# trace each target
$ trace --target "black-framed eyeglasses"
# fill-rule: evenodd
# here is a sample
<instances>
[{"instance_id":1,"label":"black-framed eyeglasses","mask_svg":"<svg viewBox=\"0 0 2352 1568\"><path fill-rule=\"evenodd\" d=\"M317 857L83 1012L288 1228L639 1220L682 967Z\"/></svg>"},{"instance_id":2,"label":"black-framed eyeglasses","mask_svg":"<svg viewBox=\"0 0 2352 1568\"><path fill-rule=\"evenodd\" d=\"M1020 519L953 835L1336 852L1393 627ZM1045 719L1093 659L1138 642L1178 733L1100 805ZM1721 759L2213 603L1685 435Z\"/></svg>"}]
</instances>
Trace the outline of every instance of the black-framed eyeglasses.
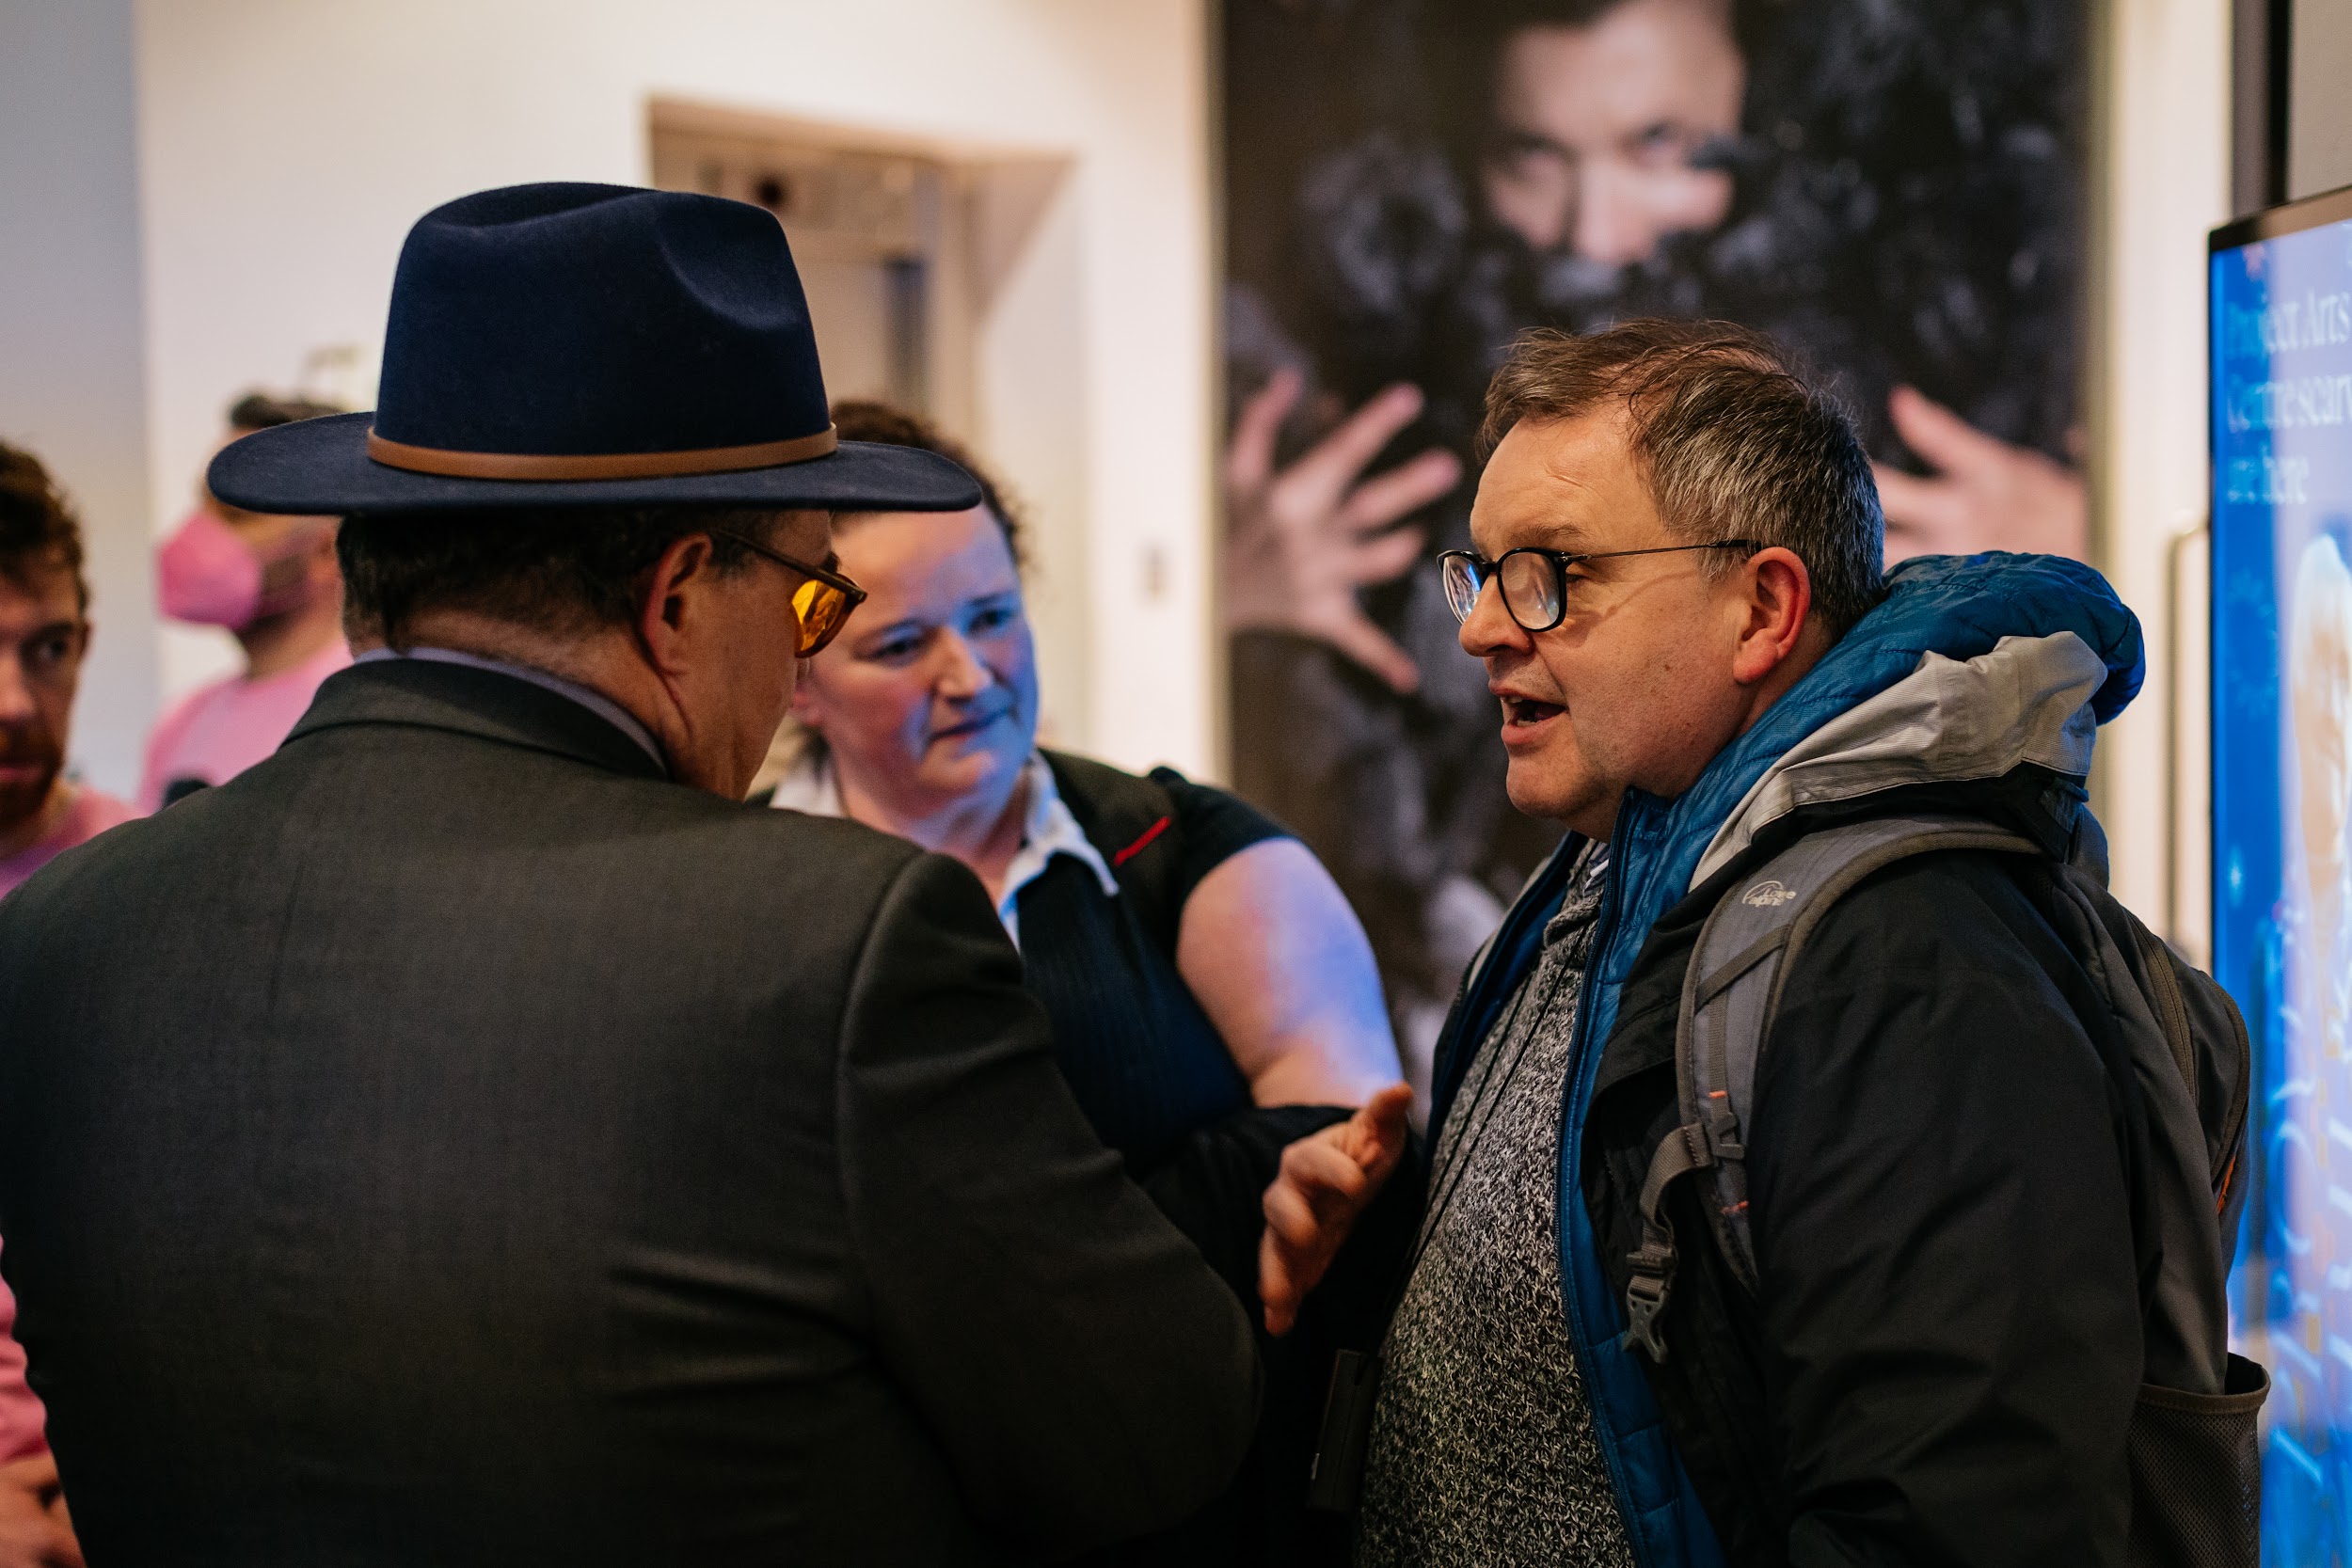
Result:
<instances>
[{"instance_id":1,"label":"black-framed eyeglasses","mask_svg":"<svg viewBox=\"0 0 2352 1568\"><path fill-rule=\"evenodd\" d=\"M1498 581L1505 609L1518 626L1530 632L1543 632L1557 626L1565 615L1569 569L1590 561L1705 550L1738 549L1751 553L1765 547L1761 543L1742 538L1690 545L1597 552L1566 552L1536 546L1517 546L1492 562L1471 550L1446 550L1438 557L1441 581L1448 604L1459 622L1468 620L1487 579Z\"/></svg>"},{"instance_id":2,"label":"black-framed eyeglasses","mask_svg":"<svg viewBox=\"0 0 2352 1568\"><path fill-rule=\"evenodd\" d=\"M813 657L837 636L851 611L867 597L866 592L848 578L833 570L787 556L731 530L711 530L714 536L722 536L768 560L800 574L805 579L793 594L792 604L800 628L796 655L800 658Z\"/></svg>"}]
</instances>

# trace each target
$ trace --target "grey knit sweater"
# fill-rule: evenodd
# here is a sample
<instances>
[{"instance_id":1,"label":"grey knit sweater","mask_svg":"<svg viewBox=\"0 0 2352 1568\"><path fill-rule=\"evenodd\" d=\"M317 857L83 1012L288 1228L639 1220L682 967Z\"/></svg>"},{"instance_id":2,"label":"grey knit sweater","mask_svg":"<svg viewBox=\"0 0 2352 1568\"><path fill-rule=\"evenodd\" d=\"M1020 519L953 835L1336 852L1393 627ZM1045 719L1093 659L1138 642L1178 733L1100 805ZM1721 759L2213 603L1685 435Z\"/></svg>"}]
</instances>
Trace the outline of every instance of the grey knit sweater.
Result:
<instances>
[{"instance_id":1,"label":"grey knit sweater","mask_svg":"<svg viewBox=\"0 0 2352 1568\"><path fill-rule=\"evenodd\" d=\"M1631 1564L1630 1546L1599 1448L1565 1316L1558 1249L1560 1121L1592 927L1597 913L1606 848L1587 848L1561 911L1546 928L1544 952L1481 1051L1438 1139L1423 1244L1384 1347L1380 1390L1370 1449L1357 1560L1360 1568L1411 1565Z\"/></svg>"}]
</instances>

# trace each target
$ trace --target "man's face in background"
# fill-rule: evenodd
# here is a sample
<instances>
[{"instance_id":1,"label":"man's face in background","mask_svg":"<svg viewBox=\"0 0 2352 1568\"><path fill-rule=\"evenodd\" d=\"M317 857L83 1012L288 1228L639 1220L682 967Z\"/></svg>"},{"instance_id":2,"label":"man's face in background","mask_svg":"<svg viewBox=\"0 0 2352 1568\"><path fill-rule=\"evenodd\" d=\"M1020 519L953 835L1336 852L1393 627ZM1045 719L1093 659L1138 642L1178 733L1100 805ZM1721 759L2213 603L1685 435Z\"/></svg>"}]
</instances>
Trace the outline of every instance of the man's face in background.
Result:
<instances>
[{"instance_id":1,"label":"man's face in background","mask_svg":"<svg viewBox=\"0 0 2352 1568\"><path fill-rule=\"evenodd\" d=\"M8 563L0 573L0 835L38 816L46 805L65 760L72 707L88 632L75 573L58 562L39 559Z\"/></svg>"},{"instance_id":2,"label":"man's face in background","mask_svg":"<svg viewBox=\"0 0 2352 1568\"><path fill-rule=\"evenodd\" d=\"M1584 26L1541 25L1518 30L1505 39L1496 66L1494 122L1480 178L1489 213L1540 255L1565 251L1601 266L1619 267L1648 260L1670 233L1708 230L1724 221L1734 194L1729 172L1690 166L1693 152L1738 131L1747 73L1724 0L1625 0Z\"/></svg>"}]
</instances>

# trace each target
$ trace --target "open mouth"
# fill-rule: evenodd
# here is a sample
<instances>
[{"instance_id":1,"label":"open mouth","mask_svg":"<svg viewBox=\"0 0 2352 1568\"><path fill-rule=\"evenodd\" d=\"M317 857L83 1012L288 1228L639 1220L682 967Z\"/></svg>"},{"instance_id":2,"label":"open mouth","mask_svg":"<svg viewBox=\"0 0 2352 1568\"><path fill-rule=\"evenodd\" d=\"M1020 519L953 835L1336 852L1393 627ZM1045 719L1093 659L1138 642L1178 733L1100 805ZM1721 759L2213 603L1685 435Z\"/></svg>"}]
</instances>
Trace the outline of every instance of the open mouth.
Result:
<instances>
[{"instance_id":1,"label":"open mouth","mask_svg":"<svg viewBox=\"0 0 2352 1568\"><path fill-rule=\"evenodd\" d=\"M1503 694L1501 699L1505 725L1511 727L1533 727L1561 715L1565 710L1563 706L1515 695Z\"/></svg>"}]
</instances>

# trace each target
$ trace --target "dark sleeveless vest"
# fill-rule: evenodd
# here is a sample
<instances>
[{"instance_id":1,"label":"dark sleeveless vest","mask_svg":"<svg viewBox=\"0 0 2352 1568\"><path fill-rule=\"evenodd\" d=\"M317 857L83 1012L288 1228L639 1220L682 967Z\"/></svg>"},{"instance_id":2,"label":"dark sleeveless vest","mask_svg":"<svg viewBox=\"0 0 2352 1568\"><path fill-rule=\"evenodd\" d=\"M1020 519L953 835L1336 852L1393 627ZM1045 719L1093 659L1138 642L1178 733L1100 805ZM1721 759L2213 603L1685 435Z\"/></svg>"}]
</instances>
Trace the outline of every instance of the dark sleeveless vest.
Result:
<instances>
[{"instance_id":1,"label":"dark sleeveless vest","mask_svg":"<svg viewBox=\"0 0 2352 1568\"><path fill-rule=\"evenodd\" d=\"M1087 838L1113 869L1120 896L1108 898L1091 869L1073 856L1058 856L1018 895L1019 927L1027 984L1051 1016L1062 1071L1100 1136L1136 1167L1147 1165L1185 1134L1251 1104L1247 1080L1177 969L1176 947L1184 902L1201 876L1233 851L1281 831L1238 801L1163 768L1143 778L1083 757L1047 752L1057 787Z\"/></svg>"}]
</instances>

